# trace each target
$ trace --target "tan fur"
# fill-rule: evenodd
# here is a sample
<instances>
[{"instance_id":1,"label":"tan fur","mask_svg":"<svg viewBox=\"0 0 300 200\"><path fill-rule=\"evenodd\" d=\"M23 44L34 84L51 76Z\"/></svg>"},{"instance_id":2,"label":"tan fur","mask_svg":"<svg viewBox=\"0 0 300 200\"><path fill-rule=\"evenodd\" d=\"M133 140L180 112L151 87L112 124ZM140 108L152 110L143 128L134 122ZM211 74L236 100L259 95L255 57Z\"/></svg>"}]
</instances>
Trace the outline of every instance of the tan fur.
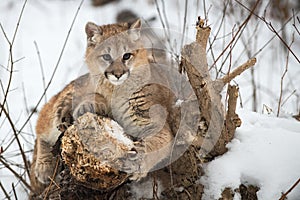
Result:
<instances>
[{"instance_id":1,"label":"tan fur","mask_svg":"<svg viewBox=\"0 0 300 200\"><path fill-rule=\"evenodd\" d=\"M166 86L165 79L161 74L158 68L149 64L146 50L142 48L142 43L137 40L138 32L133 32L135 28L140 28L140 20L130 25L128 23L99 26L89 22L86 27L87 39L88 43L86 53L86 62L89 69L90 73L80 77L73 81L47 103L40 112L36 127L37 139L35 152L36 162L32 169L33 176L41 183L46 183L49 181L48 177L52 175L54 167L54 160L50 151L57 139L60 133L56 127L62 123L72 123L72 118L76 118L86 112L92 112L110 117L119 123L125 130L136 142L136 155L138 159L131 164L129 159L124 162L125 168L131 168L127 171L135 173L135 178L139 178L144 175L163 159L168 156L173 139L173 135L170 129L171 120L169 116L175 101L174 95L170 92ZM119 72L124 72L121 78L117 80L114 76L116 68ZM106 61L102 55L109 54L113 57L113 61ZM124 60L122 56L128 52L132 53L130 59ZM110 37L119 36L112 39ZM138 171L135 171L137 166Z\"/></svg>"}]
</instances>

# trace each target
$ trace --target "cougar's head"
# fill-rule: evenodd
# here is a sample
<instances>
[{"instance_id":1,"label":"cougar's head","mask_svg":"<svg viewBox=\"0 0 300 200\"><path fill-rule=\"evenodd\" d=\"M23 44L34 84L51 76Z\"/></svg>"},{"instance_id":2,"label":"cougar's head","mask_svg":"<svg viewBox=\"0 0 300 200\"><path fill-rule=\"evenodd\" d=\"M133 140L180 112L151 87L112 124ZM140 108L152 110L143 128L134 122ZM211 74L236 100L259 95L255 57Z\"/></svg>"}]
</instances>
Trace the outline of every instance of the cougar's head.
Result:
<instances>
[{"instance_id":1,"label":"cougar's head","mask_svg":"<svg viewBox=\"0 0 300 200\"><path fill-rule=\"evenodd\" d=\"M87 39L86 62L88 66L89 70L92 75L99 76L103 76L110 81L113 85L119 85L123 83L130 75L134 68L140 66L146 56L144 51L141 47L140 36L141 22L142 21L138 20L131 24L128 23L114 24L99 26L91 22L87 23L85 30L87 35Z\"/></svg>"}]
</instances>

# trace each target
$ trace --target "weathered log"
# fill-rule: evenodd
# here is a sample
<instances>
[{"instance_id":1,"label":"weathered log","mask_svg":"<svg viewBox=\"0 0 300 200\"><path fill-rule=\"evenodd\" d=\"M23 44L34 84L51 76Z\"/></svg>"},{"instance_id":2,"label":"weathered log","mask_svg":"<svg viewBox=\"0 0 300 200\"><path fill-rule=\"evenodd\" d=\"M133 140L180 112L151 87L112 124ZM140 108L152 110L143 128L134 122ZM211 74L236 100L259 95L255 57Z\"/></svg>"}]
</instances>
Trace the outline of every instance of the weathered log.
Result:
<instances>
[{"instance_id":1,"label":"weathered log","mask_svg":"<svg viewBox=\"0 0 300 200\"><path fill-rule=\"evenodd\" d=\"M75 121L75 124L69 127L64 134L61 140L61 154L64 164L68 166L73 177L83 185L89 188L103 191L107 191L115 188L127 180L128 176L125 172L121 172L118 170L120 163L118 163L118 159L124 157L126 153L133 148L133 143L124 133L122 128L114 121L108 118L101 117L91 113L87 113L79 118Z\"/></svg>"}]
</instances>

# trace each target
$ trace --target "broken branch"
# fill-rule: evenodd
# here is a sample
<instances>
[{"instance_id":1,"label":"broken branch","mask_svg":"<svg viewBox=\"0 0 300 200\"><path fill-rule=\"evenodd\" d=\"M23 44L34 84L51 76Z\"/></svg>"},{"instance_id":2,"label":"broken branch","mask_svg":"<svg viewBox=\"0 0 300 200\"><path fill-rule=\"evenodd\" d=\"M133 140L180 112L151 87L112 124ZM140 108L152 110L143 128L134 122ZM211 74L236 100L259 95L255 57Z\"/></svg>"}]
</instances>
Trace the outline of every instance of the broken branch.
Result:
<instances>
[{"instance_id":1,"label":"broken branch","mask_svg":"<svg viewBox=\"0 0 300 200\"><path fill-rule=\"evenodd\" d=\"M250 59L246 62L240 66L238 67L233 71L229 74L226 75L220 79L224 84L224 85L228 83L232 80L237 76L244 72L246 70L255 65L256 61L256 58L252 58Z\"/></svg>"}]
</instances>

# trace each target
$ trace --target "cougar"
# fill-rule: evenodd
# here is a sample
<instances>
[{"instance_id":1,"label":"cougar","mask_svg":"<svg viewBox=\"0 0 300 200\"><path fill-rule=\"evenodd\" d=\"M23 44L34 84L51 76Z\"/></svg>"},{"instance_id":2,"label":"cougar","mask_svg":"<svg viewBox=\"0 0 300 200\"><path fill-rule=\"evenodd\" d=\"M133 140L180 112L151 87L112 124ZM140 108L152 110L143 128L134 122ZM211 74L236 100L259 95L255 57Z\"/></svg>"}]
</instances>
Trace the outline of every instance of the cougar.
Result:
<instances>
[{"instance_id":1,"label":"cougar","mask_svg":"<svg viewBox=\"0 0 300 200\"><path fill-rule=\"evenodd\" d=\"M151 62L149 58L149 51L143 47L143 43L141 35L141 21L138 20L130 24L126 23L112 24L99 26L91 22L87 23L85 29L87 40L87 45L85 57L85 62L89 70L88 73L76 79L67 85L63 90L53 97L50 100L40 111L36 127L36 141L34 155L35 160L32 167L32 173L35 179L42 184L47 184L54 171L55 163L51 150L61 133L57 128L60 124L67 123L71 123L84 113L89 112L108 117L114 120L122 126L126 134L134 141L135 147L132 151L128 152L128 157L123 160L124 164L120 170L133 174L132 179L138 180L146 175L150 171L160 162L169 155L174 137L171 125L174 122L171 116L175 106L176 99L174 94L167 86L167 80L165 71L160 67Z\"/></svg>"}]
</instances>

